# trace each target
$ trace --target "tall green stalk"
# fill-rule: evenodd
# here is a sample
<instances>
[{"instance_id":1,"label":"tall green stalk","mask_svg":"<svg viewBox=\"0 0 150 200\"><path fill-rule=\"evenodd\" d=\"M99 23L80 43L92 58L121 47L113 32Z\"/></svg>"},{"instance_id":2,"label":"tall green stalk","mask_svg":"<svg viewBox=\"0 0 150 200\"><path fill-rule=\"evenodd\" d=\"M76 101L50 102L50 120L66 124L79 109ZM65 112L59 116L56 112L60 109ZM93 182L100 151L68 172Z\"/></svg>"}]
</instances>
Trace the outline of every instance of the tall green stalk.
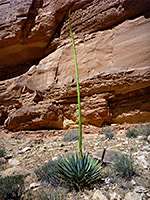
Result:
<instances>
[{"instance_id":1,"label":"tall green stalk","mask_svg":"<svg viewBox=\"0 0 150 200\"><path fill-rule=\"evenodd\" d=\"M81 112L81 108L80 95L79 80L78 74L77 59L75 47L73 33L72 34L72 29L70 15L70 9L69 12L69 21L70 35L72 40L72 44L74 56L75 63L76 77L77 88L78 102L78 111L79 127L79 156L82 157L82 125Z\"/></svg>"}]
</instances>

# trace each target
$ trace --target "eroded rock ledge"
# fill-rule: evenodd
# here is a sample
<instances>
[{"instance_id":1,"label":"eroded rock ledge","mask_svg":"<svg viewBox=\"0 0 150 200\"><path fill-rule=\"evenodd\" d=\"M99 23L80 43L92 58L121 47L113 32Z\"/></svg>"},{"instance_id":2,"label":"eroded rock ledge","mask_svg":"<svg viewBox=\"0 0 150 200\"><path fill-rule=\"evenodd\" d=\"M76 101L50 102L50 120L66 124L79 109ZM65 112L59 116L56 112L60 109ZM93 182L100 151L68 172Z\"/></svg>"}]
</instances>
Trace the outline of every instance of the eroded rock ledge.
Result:
<instances>
[{"instance_id":1,"label":"eroded rock ledge","mask_svg":"<svg viewBox=\"0 0 150 200\"><path fill-rule=\"evenodd\" d=\"M150 121L150 67L146 67L141 69L111 74L101 74L89 79L85 80L80 83L81 91L82 110L83 124L88 125L88 124L100 127L104 123L138 123ZM0 98L4 101L3 103L7 109L8 116L4 123L6 128L13 130L22 130L27 129L31 130L44 129L53 129L51 128L62 129L72 127L76 125L78 120L78 110L76 92L76 83L58 88L52 88L42 92L33 91L24 86L21 86L20 82L16 85L17 80L12 80L11 89L13 92L13 96L9 99L6 92L1 94ZM15 102L13 107L11 102Z\"/></svg>"}]
</instances>

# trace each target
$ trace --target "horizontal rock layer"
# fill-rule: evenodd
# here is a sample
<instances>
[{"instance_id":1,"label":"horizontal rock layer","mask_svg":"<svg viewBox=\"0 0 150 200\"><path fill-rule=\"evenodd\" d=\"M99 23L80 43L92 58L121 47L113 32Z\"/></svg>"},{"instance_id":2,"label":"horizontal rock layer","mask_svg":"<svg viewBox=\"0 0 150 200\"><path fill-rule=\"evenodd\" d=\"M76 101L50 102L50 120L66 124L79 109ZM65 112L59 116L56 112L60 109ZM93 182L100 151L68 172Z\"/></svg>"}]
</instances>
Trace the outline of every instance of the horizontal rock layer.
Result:
<instances>
[{"instance_id":1,"label":"horizontal rock layer","mask_svg":"<svg viewBox=\"0 0 150 200\"><path fill-rule=\"evenodd\" d=\"M118 123L141 123L150 121L150 30L150 25L149 21L150 11L150 5L149 1L114 0L112 1L105 0L99 1L89 0L79 1L75 0L61 1L37 0L22 1L3 1L0 5L0 10L2 19L0 24L1 36L1 49L0 86L0 124L13 131L19 130L58 129L64 129L77 126L78 120L78 112L75 71L73 54L70 36L69 37L68 12L70 7L72 11L71 18L75 41L78 63L81 95L82 117L82 121L84 125L93 125L99 127L103 124Z\"/></svg>"},{"instance_id":2,"label":"horizontal rock layer","mask_svg":"<svg viewBox=\"0 0 150 200\"><path fill-rule=\"evenodd\" d=\"M150 70L149 67L136 70L129 70L125 72L110 74L100 74L90 79L85 80L80 83L81 95L82 121L84 125L93 125L99 127L104 123L120 123L118 124L127 123L140 123L150 121ZM11 87L13 94L10 98L7 96L9 92L2 93L0 97L3 95L3 103L7 109L8 116L4 123L7 128L14 131L18 130L31 129L35 130L38 129L49 129L53 128L58 129L62 129L75 126L78 122L78 111L77 100L76 85L75 83L61 87L63 88L48 89L42 92L38 92L21 85L18 79L18 86L16 79L13 79Z\"/></svg>"}]
</instances>

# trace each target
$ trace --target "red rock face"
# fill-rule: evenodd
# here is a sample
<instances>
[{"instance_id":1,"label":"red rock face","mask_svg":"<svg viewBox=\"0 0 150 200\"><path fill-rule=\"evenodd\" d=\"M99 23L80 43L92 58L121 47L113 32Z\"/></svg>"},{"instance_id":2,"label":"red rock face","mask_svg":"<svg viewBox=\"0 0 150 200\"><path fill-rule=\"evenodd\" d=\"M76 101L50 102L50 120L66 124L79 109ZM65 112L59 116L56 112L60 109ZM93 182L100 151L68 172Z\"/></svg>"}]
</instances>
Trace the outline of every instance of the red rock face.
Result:
<instances>
[{"instance_id":1,"label":"red rock face","mask_svg":"<svg viewBox=\"0 0 150 200\"><path fill-rule=\"evenodd\" d=\"M139 0L135 1L127 0L115 0L111 1L105 0L66 0L68 1L56 0L27 0L5 1L0 2L0 10L1 14L0 27L1 34L0 47L0 119L0 124L4 124L8 129L13 130L55 128L67 128L78 124L78 116L75 77L74 60L69 32L68 15L68 10L71 9L71 18L77 54L81 92L83 124L88 125L88 124L100 127L104 123L140 123L150 121L150 20L150 2L146 0ZM51 107L55 108L55 112Z\"/></svg>"}]
</instances>

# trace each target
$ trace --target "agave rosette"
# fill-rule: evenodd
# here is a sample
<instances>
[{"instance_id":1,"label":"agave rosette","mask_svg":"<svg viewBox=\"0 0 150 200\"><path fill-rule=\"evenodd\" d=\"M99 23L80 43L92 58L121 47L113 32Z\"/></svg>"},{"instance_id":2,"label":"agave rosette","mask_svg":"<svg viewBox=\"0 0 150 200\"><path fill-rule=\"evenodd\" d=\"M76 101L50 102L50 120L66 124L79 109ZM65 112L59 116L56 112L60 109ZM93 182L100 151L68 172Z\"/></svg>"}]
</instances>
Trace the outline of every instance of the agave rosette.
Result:
<instances>
[{"instance_id":1,"label":"agave rosette","mask_svg":"<svg viewBox=\"0 0 150 200\"><path fill-rule=\"evenodd\" d=\"M71 153L65 157L61 157L61 158L58 163L56 173L57 171L57 178L62 181L70 185L81 187L89 184L99 179L101 174L101 170L100 163L88 154L83 154L81 158L78 154L78 153L75 154Z\"/></svg>"}]
</instances>

